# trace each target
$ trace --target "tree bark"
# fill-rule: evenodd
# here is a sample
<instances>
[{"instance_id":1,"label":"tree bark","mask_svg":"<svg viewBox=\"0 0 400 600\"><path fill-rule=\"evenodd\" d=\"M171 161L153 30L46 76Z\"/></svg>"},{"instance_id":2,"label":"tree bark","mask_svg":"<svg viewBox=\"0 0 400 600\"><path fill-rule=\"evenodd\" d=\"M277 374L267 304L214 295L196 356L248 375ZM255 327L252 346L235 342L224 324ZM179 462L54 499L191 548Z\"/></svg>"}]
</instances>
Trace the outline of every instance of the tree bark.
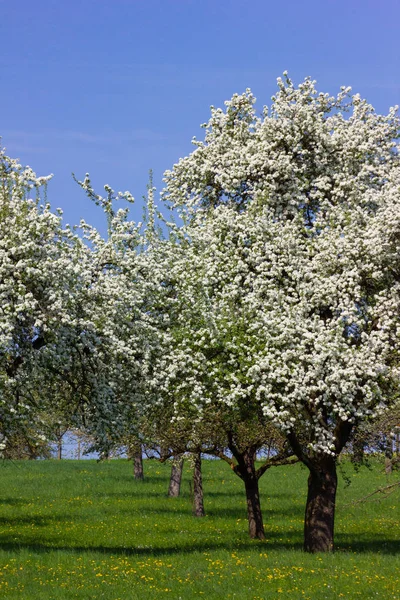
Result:
<instances>
[{"instance_id":1,"label":"tree bark","mask_svg":"<svg viewBox=\"0 0 400 600\"><path fill-rule=\"evenodd\" d=\"M334 528L335 502L337 486L337 478L335 457L328 457L311 468L308 480L308 493L305 513L304 534L304 550L309 553L334 551Z\"/></svg>"},{"instance_id":2,"label":"tree bark","mask_svg":"<svg viewBox=\"0 0 400 600\"><path fill-rule=\"evenodd\" d=\"M128 459L131 459L133 463L133 472L135 480L139 480L140 481L144 479L143 460L142 455L143 451L142 444L138 441L137 441L130 444L128 448Z\"/></svg>"},{"instance_id":3,"label":"tree bark","mask_svg":"<svg viewBox=\"0 0 400 600\"><path fill-rule=\"evenodd\" d=\"M353 447L353 459L354 463L358 464L362 464L364 459L365 449L365 441L363 437L359 437L354 440Z\"/></svg>"},{"instance_id":4,"label":"tree bark","mask_svg":"<svg viewBox=\"0 0 400 600\"><path fill-rule=\"evenodd\" d=\"M184 462L182 456L173 461L171 469L170 484L169 482L168 497L177 497L180 495L181 479L182 479L183 463Z\"/></svg>"},{"instance_id":5,"label":"tree bark","mask_svg":"<svg viewBox=\"0 0 400 600\"><path fill-rule=\"evenodd\" d=\"M257 479L248 478L244 481L246 493L247 509L250 539L265 539L265 535L260 501L258 481Z\"/></svg>"},{"instance_id":6,"label":"tree bark","mask_svg":"<svg viewBox=\"0 0 400 600\"><path fill-rule=\"evenodd\" d=\"M59 437L57 443L57 459L60 460L62 459L62 437Z\"/></svg>"},{"instance_id":7,"label":"tree bark","mask_svg":"<svg viewBox=\"0 0 400 600\"><path fill-rule=\"evenodd\" d=\"M201 454L197 452L194 456L193 484L193 514L197 517L201 517L205 516L203 496L202 476L201 467Z\"/></svg>"},{"instance_id":8,"label":"tree bark","mask_svg":"<svg viewBox=\"0 0 400 600\"><path fill-rule=\"evenodd\" d=\"M239 472L241 477L244 482L246 494L247 510L250 539L265 539L265 535L260 501L259 486L255 465L255 453L252 449L244 452L239 463Z\"/></svg>"},{"instance_id":9,"label":"tree bark","mask_svg":"<svg viewBox=\"0 0 400 600\"><path fill-rule=\"evenodd\" d=\"M139 448L139 451L136 452L133 457L134 467L134 476L135 480L143 480L144 478L143 462L142 451L142 446L140 444Z\"/></svg>"}]
</instances>

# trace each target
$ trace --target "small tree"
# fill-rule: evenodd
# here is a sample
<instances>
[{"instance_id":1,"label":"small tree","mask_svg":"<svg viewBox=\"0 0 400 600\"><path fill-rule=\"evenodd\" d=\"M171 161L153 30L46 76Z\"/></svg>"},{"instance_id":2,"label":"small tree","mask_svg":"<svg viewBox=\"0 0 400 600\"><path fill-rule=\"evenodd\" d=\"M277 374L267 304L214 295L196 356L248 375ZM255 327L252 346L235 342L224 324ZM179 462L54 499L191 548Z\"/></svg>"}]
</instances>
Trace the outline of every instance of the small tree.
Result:
<instances>
[{"instance_id":1,"label":"small tree","mask_svg":"<svg viewBox=\"0 0 400 600\"><path fill-rule=\"evenodd\" d=\"M229 300L229 307L213 304L214 297L209 295L207 300L202 284L197 278L198 248L194 242L188 246L182 241L177 245L172 241L155 250L160 253L155 261L159 268L164 264L163 290L167 290L163 303L169 326L164 330L163 349L154 368L153 393L157 399L156 407L150 405L145 436L160 450L161 455L178 457L187 452L197 456L202 453L217 456L227 463L244 484L250 537L265 539L258 480L272 466L293 463L293 454L282 435L265 417L255 394L255 389L247 374L250 362L244 359L244 341L247 345L251 339L249 331L251 323L240 319L241 311L239 302ZM273 450L260 466L256 466L256 455L266 446ZM241 391L234 401L228 396L237 380L241 380ZM173 464L171 476L172 491L179 488L173 484L177 467ZM223 333L217 337L214 330L220 327ZM213 330L209 331L209 319L213 324ZM214 308L218 316L214 321ZM221 269L221 276L226 277Z\"/></svg>"}]
</instances>

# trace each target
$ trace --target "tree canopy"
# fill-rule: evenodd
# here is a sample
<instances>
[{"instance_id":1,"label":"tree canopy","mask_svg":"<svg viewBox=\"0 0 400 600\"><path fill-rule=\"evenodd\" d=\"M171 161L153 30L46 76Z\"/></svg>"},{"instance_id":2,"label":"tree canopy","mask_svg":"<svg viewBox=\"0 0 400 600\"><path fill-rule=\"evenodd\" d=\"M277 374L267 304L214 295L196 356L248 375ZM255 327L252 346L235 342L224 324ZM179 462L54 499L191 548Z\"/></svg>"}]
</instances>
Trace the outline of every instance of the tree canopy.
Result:
<instances>
[{"instance_id":1,"label":"tree canopy","mask_svg":"<svg viewBox=\"0 0 400 600\"><path fill-rule=\"evenodd\" d=\"M232 448L249 456L254 471L254 455L262 440L253 433L277 431L310 472L305 524L305 549L311 551L332 550L336 485L336 460L357 426L376 418L393 403L398 389L400 189L399 122L395 107L382 116L349 88L341 88L336 96L318 92L310 77L296 87L285 73L270 106L257 115L252 91L233 96L223 109L212 108L203 141L194 140L195 150L166 173L162 199L181 219L180 225L167 224L165 236L156 231L152 183L148 195L148 220L144 228L129 220L128 209L114 209L118 199L133 200L129 193L117 194L107 185L105 198L95 194L88 175L80 184L91 199L105 211L108 227L107 237L83 222L82 235L61 226L61 215L52 213L48 204L28 197L48 181L1 154L0 291L3 303L0 318L0 381L3 437L24 421L36 417L67 393L78 400L81 421L95 436L99 449L140 433L140 423L146 420L146 431L159 431L167 414L169 436L174 423L185 423L180 429L199 453L201 437L217 447L221 439L230 439ZM239 429L241 450L232 442Z\"/></svg>"},{"instance_id":2,"label":"tree canopy","mask_svg":"<svg viewBox=\"0 0 400 600\"><path fill-rule=\"evenodd\" d=\"M306 548L311 550L328 549L333 546L333 516L336 485L335 462L356 424L376 416L390 403L397 385L398 373L399 258L398 245L400 220L399 203L400 176L398 146L399 122L394 108L385 116L378 115L368 103L344 88L334 97L316 92L315 83L308 78L296 88L288 77L278 81L278 90L270 109L265 108L262 117L257 117L250 90L226 103L226 110L213 109L203 142L195 141L196 149L167 172L164 198L179 211L185 221L185 240L175 245L166 263L177 290L177 324L170 340L170 352L162 358L169 367L158 372L172 387L178 414L182 404L196 410L199 419L207 403L223 403L236 409L239 419L244 411L261 415L283 431L299 459L310 469L309 518L314 520L306 525ZM331 487L330 500L325 489Z\"/></svg>"}]
</instances>

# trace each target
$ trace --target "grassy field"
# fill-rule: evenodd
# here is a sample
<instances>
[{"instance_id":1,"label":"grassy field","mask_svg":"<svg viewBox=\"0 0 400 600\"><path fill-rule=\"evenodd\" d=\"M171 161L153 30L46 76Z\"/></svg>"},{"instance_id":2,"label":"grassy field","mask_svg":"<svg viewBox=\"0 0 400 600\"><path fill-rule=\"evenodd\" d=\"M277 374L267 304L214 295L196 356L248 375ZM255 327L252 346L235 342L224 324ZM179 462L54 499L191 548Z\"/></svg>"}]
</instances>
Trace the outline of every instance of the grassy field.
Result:
<instances>
[{"instance_id":1,"label":"grassy field","mask_svg":"<svg viewBox=\"0 0 400 600\"><path fill-rule=\"evenodd\" d=\"M353 506L348 503L387 483L380 466L355 472L349 464L345 471L351 482L347 488L341 476L337 507L336 535L337 551L334 555L307 555L302 552L302 531L307 472L300 466L271 469L260 481L267 540L263 542L248 539L243 486L226 465L216 461L203 461L206 517L196 519L191 514L190 491L190 470L186 467L181 498L166 498L170 466L145 461L145 482L135 482L132 476L132 465L123 459L108 462L74 461L0 462L0 597L6 600L21 599L56 600L73 599L142 600L164 598L190 600L203 597L209 599L318 599L359 598L400 599L400 492L396 491L388 499ZM392 482L399 478L399 472L392 475Z\"/></svg>"}]
</instances>

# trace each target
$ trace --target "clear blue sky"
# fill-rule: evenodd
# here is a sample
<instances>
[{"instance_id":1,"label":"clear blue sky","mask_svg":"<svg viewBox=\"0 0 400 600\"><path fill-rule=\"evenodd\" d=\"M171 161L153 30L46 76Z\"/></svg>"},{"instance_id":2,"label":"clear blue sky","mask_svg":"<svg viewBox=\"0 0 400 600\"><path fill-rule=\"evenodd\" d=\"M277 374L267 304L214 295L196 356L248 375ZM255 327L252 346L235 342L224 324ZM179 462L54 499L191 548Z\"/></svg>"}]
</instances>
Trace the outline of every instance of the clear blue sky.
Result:
<instances>
[{"instance_id":1,"label":"clear blue sky","mask_svg":"<svg viewBox=\"0 0 400 600\"><path fill-rule=\"evenodd\" d=\"M319 89L334 93L342 85L350 85L369 100L379 112L386 112L391 105L400 104L400 46L399 42L400 2L392 0L288 0L279 2L266 0L20 0L0 0L0 134L9 154L34 168L38 174L55 173L48 194L53 207L62 207L66 222L76 223L83 217L99 227L103 222L100 210L89 202L70 177L73 170L79 178L88 170L98 191L107 183L119 191L129 189L138 201L145 192L149 168L154 170L156 186L160 189L162 173L190 151L192 136L201 136L200 124L208 119L210 104L218 106L235 93L250 87L257 97L259 108L268 103L276 88L276 79L286 68L296 83L308 75L317 80ZM134 216L139 219L142 210L136 209Z\"/></svg>"}]
</instances>

